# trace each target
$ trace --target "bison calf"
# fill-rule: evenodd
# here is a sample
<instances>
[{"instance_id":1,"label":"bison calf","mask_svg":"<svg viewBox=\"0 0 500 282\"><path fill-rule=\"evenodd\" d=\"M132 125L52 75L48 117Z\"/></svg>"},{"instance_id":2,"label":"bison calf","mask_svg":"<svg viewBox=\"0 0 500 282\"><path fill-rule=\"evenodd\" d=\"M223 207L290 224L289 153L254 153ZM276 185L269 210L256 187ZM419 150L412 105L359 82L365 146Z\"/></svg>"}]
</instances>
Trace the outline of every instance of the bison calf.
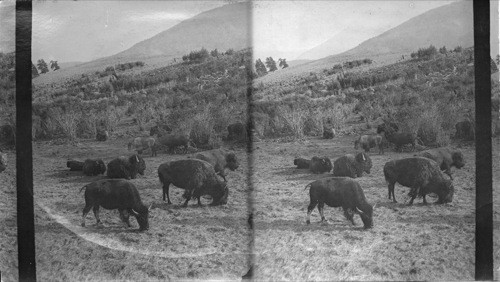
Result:
<instances>
[{"instance_id":1,"label":"bison calf","mask_svg":"<svg viewBox=\"0 0 500 282\"><path fill-rule=\"evenodd\" d=\"M99 216L99 208L102 207L105 209L112 210L116 209L120 212L120 217L130 228L129 214L132 214L136 219L140 227L139 230L145 230L149 229L148 218L149 210L142 202L136 187L131 183L127 181L118 179L102 179L83 186L80 192L85 189L85 206L83 210L82 221L81 225L85 227L85 218L92 207L98 225L101 222Z\"/></svg>"},{"instance_id":2,"label":"bison calf","mask_svg":"<svg viewBox=\"0 0 500 282\"><path fill-rule=\"evenodd\" d=\"M198 205L201 205L200 198L203 195L210 195L214 201L209 205L217 205L227 203L228 189L225 181L220 180L217 176L213 166L206 161L195 159L187 159L183 160L173 161L161 164L158 169L158 174L160 182L163 184L163 201L165 201L165 194L167 197L167 203L171 204L169 196L169 187L171 183L177 187L187 190L184 196L186 199L183 205L185 208L192 196L198 199Z\"/></svg>"},{"instance_id":3,"label":"bison calf","mask_svg":"<svg viewBox=\"0 0 500 282\"><path fill-rule=\"evenodd\" d=\"M309 169L314 173L317 174L331 171L332 167L332 165L331 160L327 157L313 157L311 160Z\"/></svg>"},{"instance_id":4,"label":"bison calf","mask_svg":"<svg viewBox=\"0 0 500 282\"><path fill-rule=\"evenodd\" d=\"M302 158L295 158L294 161L294 165L296 165L298 169L309 169L310 167L311 160L309 160Z\"/></svg>"},{"instance_id":5,"label":"bison calf","mask_svg":"<svg viewBox=\"0 0 500 282\"><path fill-rule=\"evenodd\" d=\"M114 159L108 163L107 170L107 176L111 178L116 178L135 179L138 173L139 174L143 175L146 168L145 162L143 158L137 155L133 155L128 158L122 156L118 158Z\"/></svg>"},{"instance_id":6,"label":"bison calf","mask_svg":"<svg viewBox=\"0 0 500 282\"><path fill-rule=\"evenodd\" d=\"M225 168L228 168L233 171L239 167L239 163L235 154L222 149L214 149L212 150L206 151L195 155L194 158L198 159L203 160L211 164L214 168L216 173L217 173L226 181L226 177Z\"/></svg>"},{"instance_id":7,"label":"bison calf","mask_svg":"<svg viewBox=\"0 0 500 282\"><path fill-rule=\"evenodd\" d=\"M358 137L359 138L354 141L355 147L353 147L357 150L359 146L367 152L369 152L371 147L372 148L377 147L379 150L379 154L383 154L384 153L383 142L383 138L382 136L377 134L378 135L362 135Z\"/></svg>"},{"instance_id":8,"label":"bison calf","mask_svg":"<svg viewBox=\"0 0 500 282\"><path fill-rule=\"evenodd\" d=\"M439 165L441 170L445 171L446 174L450 176L450 179L453 179L451 172L451 167L453 166L459 169L465 165L465 160L463 154L458 150L452 150L449 148L436 148L421 152L414 156L419 156L428 158L435 161Z\"/></svg>"},{"instance_id":9,"label":"bison calf","mask_svg":"<svg viewBox=\"0 0 500 282\"><path fill-rule=\"evenodd\" d=\"M88 176L95 176L100 174L104 174L106 170L106 166L102 159L86 159L83 165L82 169L84 174Z\"/></svg>"},{"instance_id":10,"label":"bison calf","mask_svg":"<svg viewBox=\"0 0 500 282\"><path fill-rule=\"evenodd\" d=\"M373 227L373 207L369 204L368 204L363 191L358 182L350 178L344 177L333 177L331 178L326 178L315 181L307 185L306 188L310 187L309 193L310 195L310 203L307 210L307 219L306 223L310 225L310 215L313 209L318 205L318 210L320 214L322 222L326 220L323 212L324 204L326 204L331 207L342 207L344 212L344 216L354 224L353 214L355 213L359 214L364 224L364 229Z\"/></svg>"},{"instance_id":11,"label":"bison calf","mask_svg":"<svg viewBox=\"0 0 500 282\"><path fill-rule=\"evenodd\" d=\"M444 179L444 178L436 162L427 158L419 157L414 157L397 160L393 160L386 163L383 170L385 178L388 184L389 200L392 196L393 202L397 202L395 198L394 191L395 183L411 188L410 194L411 198L409 205L411 205L416 196L419 195L423 196L423 203L427 204L425 196L430 193L434 193L438 195L438 203L447 203L452 201L454 192L454 188L450 180Z\"/></svg>"},{"instance_id":12,"label":"bison calf","mask_svg":"<svg viewBox=\"0 0 500 282\"><path fill-rule=\"evenodd\" d=\"M364 152L359 152L356 156L349 154L343 156L334 161L333 174L335 176L342 176L354 178L363 176L363 171L369 174L371 170L372 164L371 158Z\"/></svg>"}]
</instances>

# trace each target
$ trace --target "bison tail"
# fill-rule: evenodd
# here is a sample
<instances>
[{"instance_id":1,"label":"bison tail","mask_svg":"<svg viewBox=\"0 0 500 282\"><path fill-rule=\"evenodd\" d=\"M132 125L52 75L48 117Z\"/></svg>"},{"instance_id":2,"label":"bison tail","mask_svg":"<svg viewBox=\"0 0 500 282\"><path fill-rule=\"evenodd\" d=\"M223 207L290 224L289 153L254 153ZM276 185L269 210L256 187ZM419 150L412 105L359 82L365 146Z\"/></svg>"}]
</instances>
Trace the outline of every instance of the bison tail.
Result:
<instances>
[{"instance_id":1,"label":"bison tail","mask_svg":"<svg viewBox=\"0 0 500 282\"><path fill-rule=\"evenodd\" d=\"M310 184L306 185L304 190L305 190L310 187L311 187L312 183L308 183Z\"/></svg>"},{"instance_id":2,"label":"bison tail","mask_svg":"<svg viewBox=\"0 0 500 282\"><path fill-rule=\"evenodd\" d=\"M88 185L83 186L80 190L79 193L81 193L83 189L84 191L85 187L86 189Z\"/></svg>"}]
</instances>

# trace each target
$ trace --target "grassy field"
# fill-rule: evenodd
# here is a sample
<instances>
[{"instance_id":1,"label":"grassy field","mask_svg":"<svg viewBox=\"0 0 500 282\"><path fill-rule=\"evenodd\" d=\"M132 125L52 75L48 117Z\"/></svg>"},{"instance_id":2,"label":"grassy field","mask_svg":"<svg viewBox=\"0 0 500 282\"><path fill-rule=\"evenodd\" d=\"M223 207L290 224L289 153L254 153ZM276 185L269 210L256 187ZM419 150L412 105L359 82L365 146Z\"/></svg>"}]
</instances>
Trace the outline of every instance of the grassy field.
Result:
<instances>
[{"instance_id":1,"label":"grassy field","mask_svg":"<svg viewBox=\"0 0 500 282\"><path fill-rule=\"evenodd\" d=\"M82 140L78 143L58 145L54 142L39 142L34 145L34 183L37 278L43 281L82 280L108 280L117 279L138 280L161 279L237 279L247 271L248 265L250 234L247 222L247 160L245 150L236 148L241 167L228 175L229 195L228 205L209 207L210 200L202 198L203 207L197 207L196 201L191 201L187 208L181 208L183 189L171 188L170 193L173 204L168 205L162 201L162 192L157 173L158 166L163 162L186 158L188 155L169 155L164 152L155 157L144 156L147 168L144 175L132 181L136 186L144 203L148 206L152 204L149 221L150 229L145 232L137 232L138 225L134 218L131 219L132 228L127 228L119 219L118 212L101 209L102 226L96 226L93 214L87 215L87 227L80 227L82 210L84 206L83 192L79 192L82 186L105 176L88 177L79 172L70 172L66 165L66 158L103 158L106 163L118 156L131 154L127 149L125 137L103 142Z\"/></svg>"},{"instance_id":2,"label":"grassy field","mask_svg":"<svg viewBox=\"0 0 500 282\"><path fill-rule=\"evenodd\" d=\"M475 246L474 236L475 232L475 151L473 145L460 146L467 163L461 170L453 169L455 193L452 203L442 205L432 204L424 206L418 197L412 206L406 206L408 189L396 184L396 204L387 198L387 186L383 174L383 165L390 160L412 156L415 152L396 153L390 149L383 156L371 151L373 166L370 174L357 179L363 189L369 203L377 205L374 211L374 228L364 231L359 216L355 216L356 226L352 226L344 217L341 209L326 206L325 215L329 224L320 224L317 209L312 212L311 225L306 225L306 213L309 202L309 192L303 188L314 180L331 176L329 173L318 175L294 167L293 160L296 156L310 158L314 156L327 156L333 160L347 153L353 153L354 136L344 136L331 140L312 138L289 143L257 142L254 146L254 191L255 249L258 266L256 270L257 279L284 280L472 280L474 276Z\"/></svg>"}]
</instances>

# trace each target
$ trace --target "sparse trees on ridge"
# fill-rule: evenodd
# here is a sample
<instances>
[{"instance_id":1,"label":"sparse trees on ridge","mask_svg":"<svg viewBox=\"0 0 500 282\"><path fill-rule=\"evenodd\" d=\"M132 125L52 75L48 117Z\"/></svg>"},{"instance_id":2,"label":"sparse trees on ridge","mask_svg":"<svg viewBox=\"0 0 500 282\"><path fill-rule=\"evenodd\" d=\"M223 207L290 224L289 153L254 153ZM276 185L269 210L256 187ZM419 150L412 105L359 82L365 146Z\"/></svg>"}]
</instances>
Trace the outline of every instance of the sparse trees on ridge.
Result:
<instances>
[{"instance_id":1,"label":"sparse trees on ridge","mask_svg":"<svg viewBox=\"0 0 500 282\"><path fill-rule=\"evenodd\" d=\"M266 64L265 62L266 67L270 70L268 71L271 72L278 70L277 69L276 63L272 57L268 57L267 59L266 57Z\"/></svg>"},{"instance_id":2,"label":"sparse trees on ridge","mask_svg":"<svg viewBox=\"0 0 500 282\"><path fill-rule=\"evenodd\" d=\"M39 59L37 63L37 66L40 71L40 73L42 73L43 74L48 72L49 71L48 67L46 63L43 59Z\"/></svg>"},{"instance_id":3,"label":"sparse trees on ridge","mask_svg":"<svg viewBox=\"0 0 500 282\"><path fill-rule=\"evenodd\" d=\"M279 66L283 69L288 67L289 66L286 61L286 58L281 58L277 61L279 62Z\"/></svg>"},{"instance_id":4,"label":"sparse trees on ridge","mask_svg":"<svg viewBox=\"0 0 500 282\"><path fill-rule=\"evenodd\" d=\"M50 63L50 68L54 71L58 70L59 69L61 68L59 67L57 61L55 61L51 60Z\"/></svg>"},{"instance_id":5,"label":"sparse trees on ridge","mask_svg":"<svg viewBox=\"0 0 500 282\"><path fill-rule=\"evenodd\" d=\"M256 60L255 68L258 76L262 76L267 74L268 73L266 67L263 62L259 59Z\"/></svg>"},{"instance_id":6,"label":"sparse trees on ridge","mask_svg":"<svg viewBox=\"0 0 500 282\"><path fill-rule=\"evenodd\" d=\"M40 76L39 75L38 71L37 69L33 63L32 64L32 78Z\"/></svg>"}]
</instances>

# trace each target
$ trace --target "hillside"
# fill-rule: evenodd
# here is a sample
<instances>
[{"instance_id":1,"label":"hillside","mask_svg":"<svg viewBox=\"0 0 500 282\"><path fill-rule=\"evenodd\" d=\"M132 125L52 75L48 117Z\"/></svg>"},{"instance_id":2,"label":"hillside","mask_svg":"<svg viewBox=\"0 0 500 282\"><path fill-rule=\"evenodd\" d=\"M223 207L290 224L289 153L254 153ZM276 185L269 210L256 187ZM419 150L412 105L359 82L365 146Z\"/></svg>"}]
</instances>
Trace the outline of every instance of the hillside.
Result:
<instances>
[{"instance_id":1,"label":"hillside","mask_svg":"<svg viewBox=\"0 0 500 282\"><path fill-rule=\"evenodd\" d=\"M471 0L449 4L429 11L411 19L398 26L375 37L365 41L356 47L340 54L327 57L294 67L288 69L281 72L274 77L273 74L258 79L264 83L274 80L283 80L298 75L312 71L319 71L323 69L345 61L369 58L374 61L373 66L379 66L394 63L401 59L404 54L406 58L412 52L420 48L427 47L432 44L437 47L445 46L449 49L457 46L470 47L474 45L473 28L473 13Z\"/></svg>"}]
</instances>

